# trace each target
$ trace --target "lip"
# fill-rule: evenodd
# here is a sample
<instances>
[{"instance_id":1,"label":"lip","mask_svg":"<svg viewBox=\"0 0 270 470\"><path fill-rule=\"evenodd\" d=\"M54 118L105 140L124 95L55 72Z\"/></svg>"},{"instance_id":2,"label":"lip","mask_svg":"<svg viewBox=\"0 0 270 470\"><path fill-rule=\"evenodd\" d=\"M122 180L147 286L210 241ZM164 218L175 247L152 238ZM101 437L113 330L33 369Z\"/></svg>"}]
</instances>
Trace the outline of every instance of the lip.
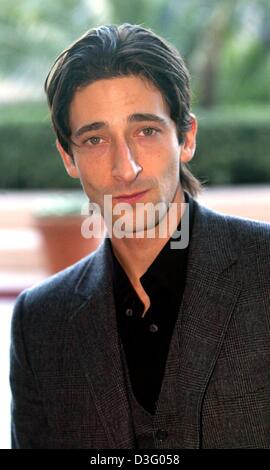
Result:
<instances>
[{"instance_id":1,"label":"lip","mask_svg":"<svg viewBox=\"0 0 270 470\"><path fill-rule=\"evenodd\" d=\"M146 191L131 194L129 195L125 195L125 194L115 197L114 199L120 202L120 201L125 202L133 202L140 199L142 196L148 192L148 190L144 190Z\"/></svg>"}]
</instances>

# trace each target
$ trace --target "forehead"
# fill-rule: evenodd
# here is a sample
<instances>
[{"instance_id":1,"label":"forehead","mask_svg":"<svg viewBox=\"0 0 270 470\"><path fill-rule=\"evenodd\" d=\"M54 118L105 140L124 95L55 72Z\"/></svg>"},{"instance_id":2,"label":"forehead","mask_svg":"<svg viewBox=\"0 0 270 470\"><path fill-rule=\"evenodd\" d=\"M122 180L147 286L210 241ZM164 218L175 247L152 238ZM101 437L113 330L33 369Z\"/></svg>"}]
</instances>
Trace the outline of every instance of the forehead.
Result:
<instances>
[{"instance_id":1,"label":"forehead","mask_svg":"<svg viewBox=\"0 0 270 470\"><path fill-rule=\"evenodd\" d=\"M157 114L164 118L169 118L169 108L160 90L151 82L147 79L131 75L133 76L129 76L98 80L76 91L70 106L70 124L73 129L85 121L94 120L109 121L113 122L119 120L124 119L129 115L135 113L148 113Z\"/></svg>"}]
</instances>

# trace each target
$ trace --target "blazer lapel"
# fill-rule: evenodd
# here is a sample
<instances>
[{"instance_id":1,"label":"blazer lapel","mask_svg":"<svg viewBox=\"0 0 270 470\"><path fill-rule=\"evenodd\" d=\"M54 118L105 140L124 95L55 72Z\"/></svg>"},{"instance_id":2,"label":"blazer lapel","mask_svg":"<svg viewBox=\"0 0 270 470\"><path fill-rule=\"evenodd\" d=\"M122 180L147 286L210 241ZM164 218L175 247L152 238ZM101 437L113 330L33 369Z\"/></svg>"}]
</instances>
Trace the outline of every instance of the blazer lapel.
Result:
<instances>
[{"instance_id":1,"label":"blazer lapel","mask_svg":"<svg viewBox=\"0 0 270 470\"><path fill-rule=\"evenodd\" d=\"M172 349L169 353L173 354L178 342L178 348L180 372L170 370L171 364L175 364L171 358L168 362L168 376L174 372L178 377L178 397L179 401L178 418L178 427L182 439L181 448L196 448L200 447L201 408L206 388L212 374L224 340L229 322L242 287L237 282L237 256L233 248L234 244L231 235L226 217L219 216L193 201L194 205L195 215L190 247L185 290L172 342Z\"/></svg>"},{"instance_id":2,"label":"blazer lapel","mask_svg":"<svg viewBox=\"0 0 270 470\"><path fill-rule=\"evenodd\" d=\"M77 331L77 347L82 365L93 396L98 414L107 435L109 446L113 448L134 448L134 436L125 380L121 356L121 347L118 335L117 328L111 276L111 256L109 244L107 237L102 245L93 256L89 267L82 277L76 289L75 302L73 306L74 313L71 319Z\"/></svg>"},{"instance_id":3,"label":"blazer lapel","mask_svg":"<svg viewBox=\"0 0 270 470\"><path fill-rule=\"evenodd\" d=\"M228 218L216 214L199 205L194 200L195 208L195 215L187 274L186 287L181 310L177 327L181 348L180 353L181 365L180 383L190 404L186 409L195 411L194 421L196 425L193 429L196 446L200 448L201 409L205 392L220 352L232 314L242 288L237 281L237 255L228 222ZM183 426L191 422L190 417L186 412L183 418Z\"/></svg>"}]
</instances>

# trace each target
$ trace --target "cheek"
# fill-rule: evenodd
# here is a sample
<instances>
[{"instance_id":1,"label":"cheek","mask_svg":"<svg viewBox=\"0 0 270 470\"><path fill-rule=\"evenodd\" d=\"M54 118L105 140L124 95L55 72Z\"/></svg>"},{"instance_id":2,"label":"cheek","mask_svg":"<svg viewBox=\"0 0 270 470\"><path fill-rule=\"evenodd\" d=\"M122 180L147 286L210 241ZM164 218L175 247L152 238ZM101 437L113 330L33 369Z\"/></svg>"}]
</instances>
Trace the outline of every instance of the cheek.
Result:
<instances>
[{"instance_id":1,"label":"cheek","mask_svg":"<svg viewBox=\"0 0 270 470\"><path fill-rule=\"evenodd\" d=\"M85 184L92 187L96 189L100 187L104 181L104 176L105 172L101 165L94 160L90 162L90 159L84 158L77 158L76 161L81 181Z\"/></svg>"},{"instance_id":2,"label":"cheek","mask_svg":"<svg viewBox=\"0 0 270 470\"><path fill-rule=\"evenodd\" d=\"M172 152L164 161L166 160L166 164L163 164L160 173L159 172L160 179L159 183L161 190L164 194L166 198L170 199L175 195L176 188L179 183L180 179L180 160L178 155L176 152Z\"/></svg>"},{"instance_id":3,"label":"cheek","mask_svg":"<svg viewBox=\"0 0 270 470\"><path fill-rule=\"evenodd\" d=\"M172 149L172 151L163 161L163 165L162 163L164 177L171 179L171 183L172 182L179 179L180 164L180 160L179 151L177 153L177 149Z\"/></svg>"},{"instance_id":4,"label":"cheek","mask_svg":"<svg viewBox=\"0 0 270 470\"><path fill-rule=\"evenodd\" d=\"M102 202L100 201L103 200L104 186L106 183L104 176L104 171L102 171L99 165L96 169L95 165L89 166L91 165L86 165L81 162L77 164L81 183L84 190L87 195L93 202L96 201Z\"/></svg>"}]
</instances>

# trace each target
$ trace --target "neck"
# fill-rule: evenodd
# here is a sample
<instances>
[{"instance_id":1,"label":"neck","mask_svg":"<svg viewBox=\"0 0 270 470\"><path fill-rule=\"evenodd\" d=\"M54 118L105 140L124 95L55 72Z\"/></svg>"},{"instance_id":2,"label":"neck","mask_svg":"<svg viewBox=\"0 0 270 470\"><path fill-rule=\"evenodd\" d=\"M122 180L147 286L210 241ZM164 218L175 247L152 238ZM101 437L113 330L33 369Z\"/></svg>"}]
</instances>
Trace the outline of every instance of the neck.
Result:
<instances>
[{"instance_id":1,"label":"neck","mask_svg":"<svg viewBox=\"0 0 270 470\"><path fill-rule=\"evenodd\" d=\"M184 209L184 205L180 204L184 202L184 194L178 187L172 202L177 204L169 208L166 214L156 227L144 232L142 237L138 239L135 235L133 238L117 238L112 236L111 241L114 254L125 271L133 285L138 284L140 278L147 270L167 242L171 237L178 225L183 214ZM171 212L176 209L176 216L172 217ZM163 236L159 236L160 232ZM169 220L173 222L168 223Z\"/></svg>"}]
</instances>

